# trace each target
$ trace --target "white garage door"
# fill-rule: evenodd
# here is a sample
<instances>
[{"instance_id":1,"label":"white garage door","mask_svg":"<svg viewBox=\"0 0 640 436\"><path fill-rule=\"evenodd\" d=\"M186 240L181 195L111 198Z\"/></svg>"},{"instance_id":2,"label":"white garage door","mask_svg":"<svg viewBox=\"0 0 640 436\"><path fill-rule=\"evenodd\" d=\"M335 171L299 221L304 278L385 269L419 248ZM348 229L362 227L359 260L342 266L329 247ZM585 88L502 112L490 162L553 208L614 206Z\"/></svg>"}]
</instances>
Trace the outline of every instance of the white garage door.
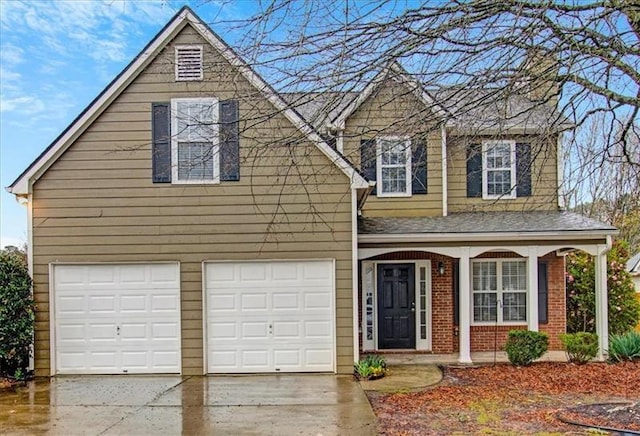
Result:
<instances>
[{"instance_id":1,"label":"white garage door","mask_svg":"<svg viewBox=\"0 0 640 436\"><path fill-rule=\"evenodd\" d=\"M292 372L314 372L335 371L334 286L334 261L269 261L271 262L205 263L207 338L207 367L209 373Z\"/></svg>"},{"instance_id":2,"label":"white garage door","mask_svg":"<svg viewBox=\"0 0 640 436\"><path fill-rule=\"evenodd\" d=\"M53 265L55 303L54 307L55 365L57 374L176 373L180 373L180 283L179 264L175 263L147 264Z\"/></svg>"}]
</instances>

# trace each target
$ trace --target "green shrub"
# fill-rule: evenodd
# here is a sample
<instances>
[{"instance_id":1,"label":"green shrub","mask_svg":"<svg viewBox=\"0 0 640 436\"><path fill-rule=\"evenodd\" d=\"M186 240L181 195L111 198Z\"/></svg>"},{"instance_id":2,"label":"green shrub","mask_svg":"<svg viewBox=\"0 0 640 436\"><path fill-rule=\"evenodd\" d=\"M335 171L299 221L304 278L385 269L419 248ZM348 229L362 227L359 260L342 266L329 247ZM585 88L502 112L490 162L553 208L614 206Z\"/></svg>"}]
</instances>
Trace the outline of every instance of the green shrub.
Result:
<instances>
[{"instance_id":1,"label":"green shrub","mask_svg":"<svg viewBox=\"0 0 640 436\"><path fill-rule=\"evenodd\" d=\"M34 311L35 307L31 291L31 279L29 275L24 253L14 248L8 247L7 249L0 251L0 375L7 377L22 378L26 376L33 333L35 316Z\"/></svg>"},{"instance_id":2,"label":"green shrub","mask_svg":"<svg viewBox=\"0 0 640 436\"><path fill-rule=\"evenodd\" d=\"M614 362L629 361L640 360L640 333L635 331L631 331L620 335L611 335L609 341L609 359Z\"/></svg>"},{"instance_id":3,"label":"green shrub","mask_svg":"<svg viewBox=\"0 0 640 436\"><path fill-rule=\"evenodd\" d=\"M629 273L626 269L626 263L630 257L625 241L616 241L611 249L607 254L607 272L609 332L613 334L622 334L636 326L640 318L640 301L637 297L634 286ZM583 252L577 252L567 255L567 331L571 333L582 331L595 333L595 273L593 256Z\"/></svg>"},{"instance_id":4,"label":"green shrub","mask_svg":"<svg viewBox=\"0 0 640 436\"><path fill-rule=\"evenodd\" d=\"M596 356L598 351L598 337L595 333L579 332L578 333L568 334L561 334L560 337L567 355L570 362L578 364L585 364Z\"/></svg>"},{"instance_id":5,"label":"green shrub","mask_svg":"<svg viewBox=\"0 0 640 436\"><path fill-rule=\"evenodd\" d=\"M509 360L514 366L526 366L530 364L536 359L540 358L548 350L548 335L542 332L538 332L521 330L513 330L508 332L508 338L505 347Z\"/></svg>"},{"instance_id":6,"label":"green shrub","mask_svg":"<svg viewBox=\"0 0 640 436\"><path fill-rule=\"evenodd\" d=\"M387 365L385 360L383 357L376 355L368 355L364 358L354 364L354 368L356 375L360 378L368 379L375 378L379 378L383 376L386 372Z\"/></svg>"}]
</instances>

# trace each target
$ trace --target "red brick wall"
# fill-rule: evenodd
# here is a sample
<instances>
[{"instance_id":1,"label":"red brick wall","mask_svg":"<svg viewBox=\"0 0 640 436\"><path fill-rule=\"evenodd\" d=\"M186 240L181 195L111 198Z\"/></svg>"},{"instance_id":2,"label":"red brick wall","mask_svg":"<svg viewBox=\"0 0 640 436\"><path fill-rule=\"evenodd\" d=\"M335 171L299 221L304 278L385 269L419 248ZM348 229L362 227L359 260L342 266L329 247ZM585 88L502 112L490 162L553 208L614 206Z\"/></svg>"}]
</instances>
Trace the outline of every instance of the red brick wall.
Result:
<instances>
[{"instance_id":1,"label":"red brick wall","mask_svg":"<svg viewBox=\"0 0 640 436\"><path fill-rule=\"evenodd\" d=\"M390 261L430 259L432 268L432 352L438 354L445 354L458 351L459 347L458 327L454 325L453 310L453 290L452 275L454 259L437 254L411 251L386 254L369 259L375 261ZM565 332L566 321L565 300L564 257L556 257L553 253L545 256L541 260L547 263L548 283L548 323L540 325L540 330L549 334L549 348L553 350L562 350L558 335ZM497 326L497 335L495 326L471 326L471 351L493 351L496 345L498 350L504 349L508 331L514 329L527 329L523 326ZM485 253L478 257L485 258L493 258L520 257L516 254L509 251L504 253ZM439 261L445 264L445 276L440 276L437 270Z\"/></svg>"}]
</instances>

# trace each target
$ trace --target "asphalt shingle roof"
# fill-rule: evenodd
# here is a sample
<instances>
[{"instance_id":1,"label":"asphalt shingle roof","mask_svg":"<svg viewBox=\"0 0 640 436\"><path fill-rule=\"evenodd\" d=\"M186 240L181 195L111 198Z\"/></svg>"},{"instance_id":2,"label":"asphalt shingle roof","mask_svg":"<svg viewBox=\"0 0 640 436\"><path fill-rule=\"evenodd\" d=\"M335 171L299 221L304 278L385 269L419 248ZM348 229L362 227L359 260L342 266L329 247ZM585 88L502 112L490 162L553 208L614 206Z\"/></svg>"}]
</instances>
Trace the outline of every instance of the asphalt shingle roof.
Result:
<instances>
[{"instance_id":1,"label":"asphalt shingle roof","mask_svg":"<svg viewBox=\"0 0 640 436\"><path fill-rule=\"evenodd\" d=\"M481 233L546 232L571 232L592 231L615 232L616 228L592 219L570 212L553 211L547 212L534 211L530 212L481 212L455 213L447 216L427 217L360 217L358 223L358 234L421 234L464 233L477 234Z\"/></svg>"}]
</instances>

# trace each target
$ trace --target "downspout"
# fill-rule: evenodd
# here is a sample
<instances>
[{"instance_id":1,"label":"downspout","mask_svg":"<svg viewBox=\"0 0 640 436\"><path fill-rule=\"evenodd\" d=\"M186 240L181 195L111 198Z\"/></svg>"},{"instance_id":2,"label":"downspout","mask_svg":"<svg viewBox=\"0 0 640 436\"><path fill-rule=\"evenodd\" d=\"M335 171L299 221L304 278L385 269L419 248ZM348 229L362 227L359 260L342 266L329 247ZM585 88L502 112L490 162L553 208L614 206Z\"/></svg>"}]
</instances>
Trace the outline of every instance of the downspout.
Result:
<instances>
[{"instance_id":1,"label":"downspout","mask_svg":"<svg viewBox=\"0 0 640 436\"><path fill-rule=\"evenodd\" d=\"M358 301L358 231L357 227L358 209L357 189L352 187L351 190L351 219L352 245L351 249L352 253L352 305L353 353L353 361L354 363L359 361L359 338Z\"/></svg>"},{"instance_id":2,"label":"downspout","mask_svg":"<svg viewBox=\"0 0 640 436\"><path fill-rule=\"evenodd\" d=\"M441 148L442 170L442 216L448 216L448 186L447 163L447 139L445 123L441 123Z\"/></svg>"}]
</instances>

